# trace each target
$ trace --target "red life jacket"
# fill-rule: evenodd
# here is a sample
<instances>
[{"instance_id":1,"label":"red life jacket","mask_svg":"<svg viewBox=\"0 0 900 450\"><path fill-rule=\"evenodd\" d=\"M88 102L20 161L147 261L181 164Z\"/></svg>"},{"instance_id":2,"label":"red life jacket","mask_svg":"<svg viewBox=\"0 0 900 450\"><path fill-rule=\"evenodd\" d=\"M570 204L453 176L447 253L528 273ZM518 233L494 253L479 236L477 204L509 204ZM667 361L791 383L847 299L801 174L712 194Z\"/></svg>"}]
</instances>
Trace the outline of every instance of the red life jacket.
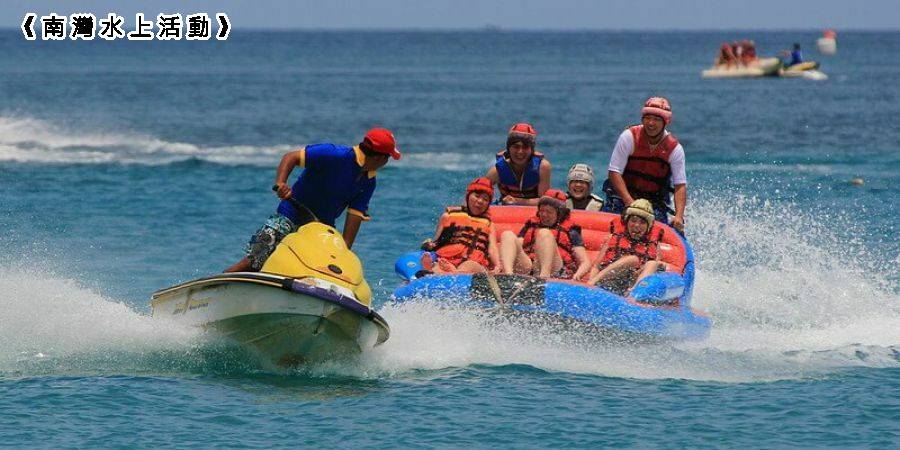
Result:
<instances>
[{"instance_id":1,"label":"red life jacket","mask_svg":"<svg viewBox=\"0 0 900 450\"><path fill-rule=\"evenodd\" d=\"M649 139L643 134L643 125L637 125L629 128L634 139L634 151L629 157L622 175L627 188L633 198L644 198L657 203L661 200L665 201L666 196L671 190L669 179L671 172L669 157L679 144L676 138L670 133L658 143L655 149L650 148Z\"/></svg>"},{"instance_id":2,"label":"red life jacket","mask_svg":"<svg viewBox=\"0 0 900 450\"><path fill-rule=\"evenodd\" d=\"M624 256L630 255L634 255L638 257L642 267L646 262L656 259L659 251L659 245L664 233L663 229L656 224L648 232L642 239L636 240L631 237L628 233L625 225L620 216L610 223L610 238L606 253L600 263L600 267L604 267Z\"/></svg>"},{"instance_id":3,"label":"red life jacket","mask_svg":"<svg viewBox=\"0 0 900 450\"><path fill-rule=\"evenodd\" d=\"M558 247L560 256L567 274L571 276L577 269L576 261L574 257L572 244L569 233L573 228L580 228L569 219L552 227L546 227L541 224L539 218L535 216L528 219L523 226L524 233L523 238L523 250L533 261L536 255L534 247L537 229L542 228L549 228L555 239Z\"/></svg>"},{"instance_id":4,"label":"red life jacket","mask_svg":"<svg viewBox=\"0 0 900 450\"><path fill-rule=\"evenodd\" d=\"M447 260L453 264L458 265L467 260L472 260L486 267L489 266L488 250L492 222L487 215L480 217L470 215L464 207L447 207L445 216L440 220L443 230L436 243L437 247L435 251L439 257Z\"/></svg>"}]
</instances>

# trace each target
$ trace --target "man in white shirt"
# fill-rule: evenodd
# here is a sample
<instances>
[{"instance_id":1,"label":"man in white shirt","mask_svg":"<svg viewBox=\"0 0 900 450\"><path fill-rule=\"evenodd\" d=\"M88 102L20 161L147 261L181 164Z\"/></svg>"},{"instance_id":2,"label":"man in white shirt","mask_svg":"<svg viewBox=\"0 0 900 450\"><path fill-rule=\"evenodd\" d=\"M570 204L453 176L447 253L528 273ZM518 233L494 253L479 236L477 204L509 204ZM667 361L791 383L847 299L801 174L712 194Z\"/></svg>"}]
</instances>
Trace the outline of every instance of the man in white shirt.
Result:
<instances>
[{"instance_id":1,"label":"man in white shirt","mask_svg":"<svg viewBox=\"0 0 900 450\"><path fill-rule=\"evenodd\" d=\"M608 178L603 188L607 195L607 200L603 210L609 212L620 213L637 198L645 198L652 203L656 219L683 232L684 226L684 213L687 199L684 149L674 136L665 129L672 120L672 112L668 101L661 97L652 97L646 101L643 108L641 125L629 127L619 137L612 154L608 168ZM674 211L669 209L670 193L674 193ZM674 216L669 221L667 212L673 212Z\"/></svg>"}]
</instances>

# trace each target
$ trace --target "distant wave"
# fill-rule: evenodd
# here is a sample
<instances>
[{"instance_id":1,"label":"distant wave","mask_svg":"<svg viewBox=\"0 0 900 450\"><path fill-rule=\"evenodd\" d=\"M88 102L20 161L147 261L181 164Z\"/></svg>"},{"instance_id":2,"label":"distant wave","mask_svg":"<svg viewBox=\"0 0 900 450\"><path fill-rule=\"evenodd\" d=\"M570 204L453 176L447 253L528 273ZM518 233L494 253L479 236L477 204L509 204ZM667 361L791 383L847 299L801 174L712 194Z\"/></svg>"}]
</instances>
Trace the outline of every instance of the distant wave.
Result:
<instances>
[{"instance_id":1,"label":"distant wave","mask_svg":"<svg viewBox=\"0 0 900 450\"><path fill-rule=\"evenodd\" d=\"M226 165L243 165L271 167L277 164L282 154L298 147L291 144L268 146L237 145L233 146L205 147L183 142L172 142L136 133L104 133L69 130L38 119L0 116L0 162L71 164L112 164L165 165L194 160ZM423 152L419 153L406 153L401 160L391 164L396 167L453 171L468 171L486 168L492 159L484 155L456 152Z\"/></svg>"},{"instance_id":2,"label":"distant wave","mask_svg":"<svg viewBox=\"0 0 900 450\"><path fill-rule=\"evenodd\" d=\"M0 116L0 162L32 162L66 164L116 164L166 165L191 160L198 160L227 165L255 165L270 166L277 163L279 156L294 147L288 144L268 147L246 146L202 147L194 144L168 141L135 133L103 133L69 130L38 119Z\"/></svg>"}]
</instances>

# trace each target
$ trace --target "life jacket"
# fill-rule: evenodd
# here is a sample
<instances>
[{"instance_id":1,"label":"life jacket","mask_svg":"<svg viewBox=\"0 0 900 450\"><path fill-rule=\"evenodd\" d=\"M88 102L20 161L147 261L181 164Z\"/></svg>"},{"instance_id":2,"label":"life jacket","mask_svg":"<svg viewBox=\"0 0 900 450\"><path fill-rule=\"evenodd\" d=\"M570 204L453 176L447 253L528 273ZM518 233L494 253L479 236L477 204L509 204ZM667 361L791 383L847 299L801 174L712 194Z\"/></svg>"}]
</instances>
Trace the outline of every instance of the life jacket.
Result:
<instances>
[{"instance_id":1,"label":"life jacket","mask_svg":"<svg viewBox=\"0 0 900 450\"><path fill-rule=\"evenodd\" d=\"M665 136L654 149L650 148L649 140L644 135L642 125L636 125L629 128L634 140L634 150L630 156L623 172L623 178L629 192L633 198L645 198L656 204L665 204L668 194L672 190L669 184L671 169L668 158L679 144L676 138L670 133Z\"/></svg>"},{"instance_id":2,"label":"life jacket","mask_svg":"<svg viewBox=\"0 0 900 450\"><path fill-rule=\"evenodd\" d=\"M604 203L602 199L593 193L589 195L589 199L586 205L583 210L588 211L600 211ZM571 210L576 210L573 199L572 199L571 195L567 194L566 206Z\"/></svg>"},{"instance_id":3,"label":"life jacket","mask_svg":"<svg viewBox=\"0 0 900 450\"><path fill-rule=\"evenodd\" d=\"M642 267L646 262L657 259L659 249L659 243L663 236L664 232L662 228L655 224L644 237L638 240L633 239L627 232L626 226L620 216L610 223L610 241L605 254L599 265L604 267L624 256L630 255L634 255L638 257Z\"/></svg>"},{"instance_id":4,"label":"life jacket","mask_svg":"<svg viewBox=\"0 0 900 450\"><path fill-rule=\"evenodd\" d=\"M472 260L486 267L489 265L488 251L492 221L487 215L480 217L470 215L464 207L447 207L446 213L441 220L442 232L436 242L437 247L435 251L439 257L447 260L453 264L458 265L467 260Z\"/></svg>"},{"instance_id":5,"label":"life jacket","mask_svg":"<svg viewBox=\"0 0 900 450\"><path fill-rule=\"evenodd\" d=\"M565 271L570 276L574 274L577 269L577 265L574 257L572 244L569 233L573 229L581 229L569 219L568 219L549 228L554 237L556 241ZM524 233L523 238L523 251L534 261L536 253L534 247L537 230L540 228L548 228L541 225L539 217L533 216L526 221L523 226Z\"/></svg>"},{"instance_id":6,"label":"life jacket","mask_svg":"<svg viewBox=\"0 0 900 450\"><path fill-rule=\"evenodd\" d=\"M538 188L540 180L540 166L544 156L541 152L534 151L530 162L526 168L520 179L513 171L508 158L508 152L505 150L497 153L495 166L497 171L499 180L498 187L502 197L509 195L519 198L539 198Z\"/></svg>"}]
</instances>

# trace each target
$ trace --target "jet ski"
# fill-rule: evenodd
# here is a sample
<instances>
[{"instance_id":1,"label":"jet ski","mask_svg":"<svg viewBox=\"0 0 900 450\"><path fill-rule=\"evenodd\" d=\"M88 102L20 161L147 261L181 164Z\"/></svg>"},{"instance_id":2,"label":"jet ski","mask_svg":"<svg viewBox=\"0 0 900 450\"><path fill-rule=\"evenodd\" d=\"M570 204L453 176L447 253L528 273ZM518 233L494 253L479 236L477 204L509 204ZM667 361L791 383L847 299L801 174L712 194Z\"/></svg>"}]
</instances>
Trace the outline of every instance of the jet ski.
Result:
<instances>
[{"instance_id":1,"label":"jet ski","mask_svg":"<svg viewBox=\"0 0 900 450\"><path fill-rule=\"evenodd\" d=\"M395 290L392 300L398 303L425 301L435 301L448 307L481 308L504 314L548 321L570 328L572 324L580 325L601 337L627 337L638 341L679 340L702 340L709 336L712 321L702 312L691 307L694 278L694 253L688 242L670 226L656 224L664 230L658 246L663 261L668 265L669 271L647 276L626 297L620 289L589 285L571 280L553 278L541 279L523 275L461 274L433 274L424 270L421 264L422 251L407 252L396 261L395 270L405 283ZM571 221L580 226L588 255L593 260L604 243L609 240L611 223L618 216L610 213L577 210L571 212ZM516 206L491 206L489 213L497 233L507 230L518 232L526 220L535 214L536 207Z\"/></svg>"},{"instance_id":2,"label":"jet ski","mask_svg":"<svg viewBox=\"0 0 900 450\"><path fill-rule=\"evenodd\" d=\"M313 221L301 226L297 231L286 236L258 272L223 273L186 282L154 292L151 299L152 316L202 327L236 342L270 362L280 366L294 366L357 354L388 340L390 331L387 322L371 308L372 293L363 275L362 264L356 255L348 249L341 234L331 226Z\"/></svg>"},{"instance_id":3,"label":"jet ski","mask_svg":"<svg viewBox=\"0 0 900 450\"><path fill-rule=\"evenodd\" d=\"M770 76L777 76L782 64L781 59L774 57L768 58L761 58L746 65L735 65L731 66L721 65L715 66L709 69L702 71L701 76L704 78L752 78Z\"/></svg>"},{"instance_id":4,"label":"jet ski","mask_svg":"<svg viewBox=\"0 0 900 450\"><path fill-rule=\"evenodd\" d=\"M819 70L819 62L808 61L785 67L779 70L779 76L787 78L802 78L814 80L825 80L829 77L824 73Z\"/></svg>"}]
</instances>

